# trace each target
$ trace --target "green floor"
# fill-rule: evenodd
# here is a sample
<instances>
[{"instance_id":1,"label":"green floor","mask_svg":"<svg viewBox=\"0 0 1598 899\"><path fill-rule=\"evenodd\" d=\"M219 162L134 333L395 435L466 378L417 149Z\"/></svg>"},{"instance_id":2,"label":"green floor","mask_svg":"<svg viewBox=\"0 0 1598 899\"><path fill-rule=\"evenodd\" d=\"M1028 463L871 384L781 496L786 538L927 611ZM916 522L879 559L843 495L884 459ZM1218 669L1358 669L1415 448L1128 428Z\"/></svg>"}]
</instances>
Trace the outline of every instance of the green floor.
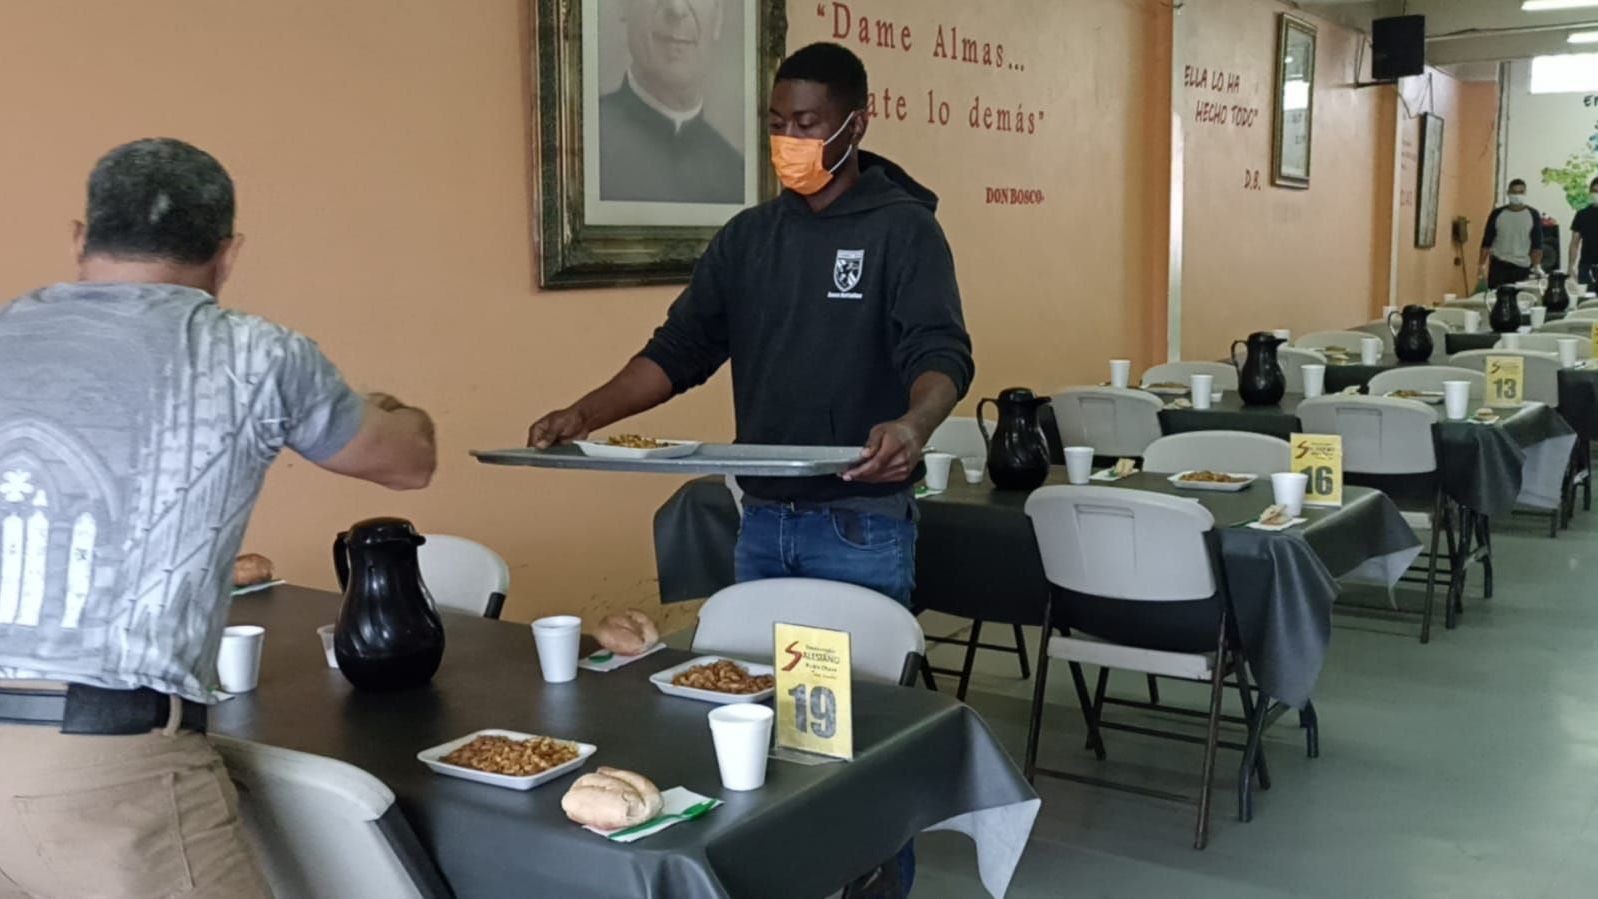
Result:
<instances>
[{"instance_id":1,"label":"green floor","mask_svg":"<svg viewBox=\"0 0 1598 899\"><path fill-rule=\"evenodd\" d=\"M1598 512L1578 514L1571 528L1550 541L1543 520L1515 518L1496 530L1497 571L1495 599L1482 600L1479 569L1472 569L1464 617L1456 631L1435 630L1431 644L1419 645L1414 625L1340 615L1316 695L1322 729L1320 759L1307 759L1293 715L1283 719L1266 739L1274 789L1257 794L1254 822L1243 825L1235 818L1236 753L1221 753L1210 848L1192 850L1192 808L1042 777L1037 788L1045 801L1009 897L1156 897L1260 899L1264 897L1510 899L1598 897L1598 608L1591 585L1598 566ZM1201 748L1124 733L1107 733L1108 761L1099 764L1082 746L1084 733L1069 676L1050 678L1042 761L1052 767L1183 791L1196 789ZM984 653L969 700L1018 759L1023 745L1031 682L1019 680L1013 657ZM973 899L986 895L976 879L974 850L962 836L935 833L918 840L920 872L915 899ZM1113 678L1111 692L1137 693L1139 676ZM929 634L955 630L961 622L923 618ZM955 667L959 649L934 649L935 663ZM1195 708L1203 695L1187 693Z\"/></svg>"}]
</instances>

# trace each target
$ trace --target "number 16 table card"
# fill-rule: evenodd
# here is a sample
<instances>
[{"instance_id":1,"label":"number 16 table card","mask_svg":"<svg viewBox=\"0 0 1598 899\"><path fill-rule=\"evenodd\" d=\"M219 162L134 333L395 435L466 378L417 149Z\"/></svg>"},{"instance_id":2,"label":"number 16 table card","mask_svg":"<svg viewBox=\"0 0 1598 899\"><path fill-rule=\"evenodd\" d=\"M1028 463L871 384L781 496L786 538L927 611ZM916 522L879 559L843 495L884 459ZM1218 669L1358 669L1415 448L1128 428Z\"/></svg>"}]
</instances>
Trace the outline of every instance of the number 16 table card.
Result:
<instances>
[{"instance_id":1,"label":"number 16 table card","mask_svg":"<svg viewBox=\"0 0 1598 899\"><path fill-rule=\"evenodd\" d=\"M853 759L850 636L848 632L779 623L775 625L775 681L776 743L778 747L840 759Z\"/></svg>"}]
</instances>

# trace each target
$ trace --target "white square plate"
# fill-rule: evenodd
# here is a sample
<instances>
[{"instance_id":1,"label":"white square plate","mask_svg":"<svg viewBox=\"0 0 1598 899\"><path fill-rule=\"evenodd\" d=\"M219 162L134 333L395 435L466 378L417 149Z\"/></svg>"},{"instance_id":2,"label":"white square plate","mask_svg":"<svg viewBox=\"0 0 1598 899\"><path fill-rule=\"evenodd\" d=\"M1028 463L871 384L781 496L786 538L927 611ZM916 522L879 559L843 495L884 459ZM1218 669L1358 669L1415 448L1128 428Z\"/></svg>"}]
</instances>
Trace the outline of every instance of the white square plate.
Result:
<instances>
[{"instance_id":1,"label":"white square plate","mask_svg":"<svg viewBox=\"0 0 1598 899\"><path fill-rule=\"evenodd\" d=\"M1257 480L1257 476L1237 473L1224 473L1232 476L1246 479L1233 483L1225 483L1181 480L1186 475L1193 471L1183 471L1168 477L1168 482L1179 489L1220 492L1239 492L1246 489Z\"/></svg>"},{"instance_id":2,"label":"white square plate","mask_svg":"<svg viewBox=\"0 0 1598 899\"><path fill-rule=\"evenodd\" d=\"M718 704L760 703L774 694L774 687L754 694L731 694L673 685L672 679L677 675L691 668L724 660L719 656L703 656L651 675L649 680L664 694ZM774 667L729 659L742 667L754 676L774 675Z\"/></svg>"},{"instance_id":3,"label":"white square plate","mask_svg":"<svg viewBox=\"0 0 1598 899\"><path fill-rule=\"evenodd\" d=\"M520 777L492 773L446 763L441 760L450 753L480 736L498 736L519 740L535 739L538 735L495 729L484 729L418 753L416 758L436 773L509 789L528 790L560 777L583 765L598 749L595 745L565 740L578 748L578 756L571 761L535 775Z\"/></svg>"},{"instance_id":4,"label":"white square plate","mask_svg":"<svg viewBox=\"0 0 1598 899\"><path fill-rule=\"evenodd\" d=\"M575 445L587 456L592 458L640 460L645 459L669 459L685 457L698 451L703 443L691 441L675 441L661 440L669 446L655 449L641 449L613 446L601 441L575 441Z\"/></svg>"}]
</instances>

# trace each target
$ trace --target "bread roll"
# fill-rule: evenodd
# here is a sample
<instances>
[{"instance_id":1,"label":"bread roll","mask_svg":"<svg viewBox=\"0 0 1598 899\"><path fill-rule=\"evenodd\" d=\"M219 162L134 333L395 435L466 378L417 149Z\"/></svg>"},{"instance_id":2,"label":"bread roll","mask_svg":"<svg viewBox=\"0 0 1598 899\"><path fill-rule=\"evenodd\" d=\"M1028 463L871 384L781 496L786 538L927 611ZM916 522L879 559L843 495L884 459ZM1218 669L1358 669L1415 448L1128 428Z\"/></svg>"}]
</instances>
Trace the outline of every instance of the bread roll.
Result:
<instances>
[{"instance_id":1,"label":"bread roll","mask_svg":"<svg viewBox=\"0 0 1598 899\"><path fill-rule=\"evenodd\" d=\"M639 655L656 644L659 639L658 631L652 620L643 611L630 610L608 616L602 620L593 634L602 647L618 655L631 656Z\"/></svg>"},{"instance_id":2,"label":"bread roll","mask_svg":"<svg viewBox=\"0 0 1598 899\"><path fill-rule=\"evenodd\" d=\"M562 808L572 822L602 830L616 830L641 824L657 816L662 808L662 800L658 789L646 778L633 772L601 767L597 772L581 776L562 798Z\"/></svg>"},{"instance_id":3,"label":"bread roll","mask_svg":"<svg viewBox=\"0 0 1598 899\"><path fill-rule=\"evenodd\" d=\"M240 587L264 583L273 579L273 565L270 559L259 554L250 553L240 555L235 559L233 574L233 586Z\"/></svg>"}]
</instances>

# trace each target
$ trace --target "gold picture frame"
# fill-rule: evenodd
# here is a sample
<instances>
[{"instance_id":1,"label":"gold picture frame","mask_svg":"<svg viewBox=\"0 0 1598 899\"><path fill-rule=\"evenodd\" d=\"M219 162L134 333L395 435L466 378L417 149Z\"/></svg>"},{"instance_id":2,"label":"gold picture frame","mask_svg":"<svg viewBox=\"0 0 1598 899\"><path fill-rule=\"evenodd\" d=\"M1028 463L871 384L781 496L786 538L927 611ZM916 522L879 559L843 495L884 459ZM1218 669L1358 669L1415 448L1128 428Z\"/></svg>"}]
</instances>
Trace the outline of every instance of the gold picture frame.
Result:
<instances>
[{"instance_id":1,"label":"gold picture frame","mask_svg":"<svg viewBox=\"0 0 1598 899\"><path fill-rule=\"evenodd\" d=\"M1279 14L1272 172L1272 182L1277 186L1295 189L1307 189L1310 185L1317 37L1317 26L1306 20L1285 13Z\"/></svg>"},{"instance_id":2,"label":"gold picture frame","mask_svg":"<svg viewBox=\"0 0 1598 899\"><path fill-rule=\"evenodd\" d=\"M535 5L534 79L536 94L539 285L547 289L685 283L709 240L732 213L778 194L774 174L764 154L766 109L774 74L785 53L787 25L786 0L724 0L715 17L715 49L718 70L707 65L706 92L721 91L718 109L731 110L712 139L731 148L741 143L739 196L730 200L660 200L655 197L601 195L602 172L636 173L635 158L650 162L660 157L637 139L638 130L600 132L602 105L635 84L630 40L616 37L619 5L606 0L526 0ZM601 159L607 137L612 146L627 150L628 163L614 162L610 153ZM709 100L701 99L700 112L691 119L709 122ZM726 97L729 82L742 85L742 95ZM645 109L641 86L630 108ZM714 177L723 182L727 166L720 165ZM681 138L686 126L678 119L676 135ZM708 30L712 25L701 21L694 27ZM619 67L612 59L626 53Z\"/></svg>"}]
</instances>

